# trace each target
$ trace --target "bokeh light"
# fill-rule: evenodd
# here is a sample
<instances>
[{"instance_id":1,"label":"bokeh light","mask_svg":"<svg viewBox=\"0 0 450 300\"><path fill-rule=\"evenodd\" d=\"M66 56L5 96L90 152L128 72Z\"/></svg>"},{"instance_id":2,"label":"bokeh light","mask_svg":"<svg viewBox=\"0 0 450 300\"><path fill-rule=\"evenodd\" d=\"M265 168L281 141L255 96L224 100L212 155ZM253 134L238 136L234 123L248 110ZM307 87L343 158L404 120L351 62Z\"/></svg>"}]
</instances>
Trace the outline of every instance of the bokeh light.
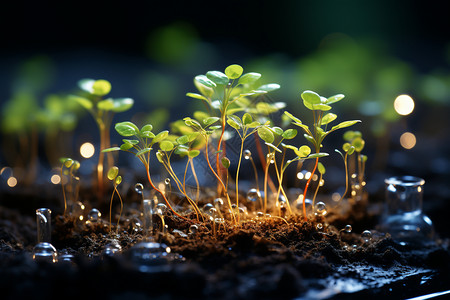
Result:
<instances>
[{"instance_id":1,"label":"bokeh light","mask_svg":"<svg viewBox=\"0 0 450 300\"><path fill-rule=\"evenodd\" d=\"M50 180L54 185L55 183L55 185L60 183L61 181L61 177L59 175L55 174L53 175L52 175Z\"/></svg>"},{"instance_id":2,"label":"bokeh light","mask_svg":"<svg viewBox=\"0 0 450 300\"><path fill-rule=\"evenodd\" d=\"M394 104L394 108L397 113L401 115L408 115L412 113L414 109L415 105L414 100L408 95L402 94L404 95L400 95L395 99Z\"/></svg>"},{"instance_id":3,"label":"bokeh light","mask_svg":"<svg viewBox=\"0 0 450 300\"><path fill-rule=\"evenodd\" d=\"M17 184L17 179L15 177L11 176L12 177L9 177L7 181L7 185L10 187L15 187Z\"/></svg>"},{"instance_id":4,"label":"bokeh light","mask_svg":"<svg viewBox=\"0 0 450 300\"><path fill-rule=\"evenodd\" d=\"M86 142L82 144L80 148L80 152L81 156L85 158L89 158L93 156L95 153L95 148L93 144L88 142Z\"/></svg>"},{"instance_id":5,"label":"bokeh light","mask_svg":"<svg viewBox=\"0 0 450 300\"><path fill-rule=\"evenodd\" d=\"M410 132L406 132L402 134L400 138L400 143L403 148L408 149L412 149L416 144L416 138L414 134Z\"/></svg>"}]
</instances>

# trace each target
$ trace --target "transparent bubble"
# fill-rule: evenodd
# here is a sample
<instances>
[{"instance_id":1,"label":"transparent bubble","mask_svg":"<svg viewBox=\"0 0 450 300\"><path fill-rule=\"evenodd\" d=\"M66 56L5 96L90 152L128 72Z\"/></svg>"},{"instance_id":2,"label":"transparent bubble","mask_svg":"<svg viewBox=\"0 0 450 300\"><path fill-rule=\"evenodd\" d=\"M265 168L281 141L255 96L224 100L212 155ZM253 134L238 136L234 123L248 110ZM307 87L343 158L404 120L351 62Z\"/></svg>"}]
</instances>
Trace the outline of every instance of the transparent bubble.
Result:
<instances>
[{"instance_id":1,"label":"transparent bubble","mask_svg":"<svg viewBox=\"0 0 450 300\"><path fill-rule=\"evenodd\" d=\"M317 230L322 230L323 228L323 224L322 223L318 223L316 226Z\"/></svg>"},{"instance_id":2,"label":"transparent bubble","mask_svg":"<svg viewBox=\"0 0 450 300\"><path fill-rule=\"evenodd\" d=\"M156 206L156 213L160 215L164 215L167 210L167 208L166 204L162 203L158 203Z\"/></svg>"},{"instance_id":3,"label":"transparent bubble","mask_svg":"<svg viewBox=\"0 0 450 300\"><path fill-rule=\"evenodd\" d=\"M165 184L168 185L170 185L171 181L170 178L166 178L165 180Z\"/></svg>"},{"instance_id":4,"label":"transparent bubble","mask_svg":"<svg viewBox=\"0 0 450 300\"><path fill-rule=\"evenodd\" d=\"M361 233L361 237L365 243L367 243L372 239L372 235L371 231L367 230L366 230Z\"/></svg>"},{"instance_id":5,"label":"transparent bubble","mask_svg":"<svg viewBox=\"0 0 450 300\"><path fill-rule=\"evenodd\" d=\"M248 160L251 158L252 154L250 150L246 149L244 152L244 157L247 161Z\"/></svg>"},{"instance_id":6,"label":"transparent bubble","mask_svg":"<svg viewBox=\"0 0 450 300\"><path fill-rule=\"evenodd\" d=\"M198 232L198 226L194 224L195 225L191 225L189 228L189 232L190 234L194 234Z\"/></svg>"},{"instance_id":7,"label":"transparent bubble","mask_svg":"<svg viewBox=\"0 0 450 300\"><path fill-rule=\"evenodd\" d=\"M101 215L100 211L98 209L94 208L88 213L88 221L92 222L93 223L98 222L99 218L100 220Z\"/></svg>"},{"instance_id":8,"label":"transparent bubble","mask_svg":"<svg viewBox=\"0 0 450 300\"><path fill-rule=\"evenodd\" d=\"M38 261L53 263L56 263L58 260L58 256L57 251L53 245L47 242L41 242L43 243L39 243L34 247L33 252L33 260Z\"/></svg>"},{"instance_id":9,"label":"transparent bubble","mask_svg":"<svg viewBox=\"0 0 450 300\"><path fill-rule=\"evenodd\" d=\"M143 194L144 187L142 183L136 183L134 188L136 192L137 193L141 195Z\"/></svg>"},{"instance_id":10,"label":"transparent bubble","mask_svg":"<svg viewBox=\"0 0 450 300\"><path fill-rule=\"evenodd\" d=\"M133 231L137 232L141 230L142 228L142 222L137 218L133 218L130 222L131 227Z\"/></svg>"},{"instance_id":11,"label":"transparent bubble","mask_svg":"<svg viewBox=\"0 0 450 300\"><path fill-rule=\"evenodd\" d=\"M327 213L327 209L325 203L321 202L319 202L315 204L315 214L319 216L325 216Z\"/></svg>"},{"instance_id":12,"label":"transparent bubble","mask_svg":"<svg viewBox=\"0 0 450 300\"><path fill-rule=\"evenodd\" d=\"M121 245L120 244L117 240L111 240L111 242L105 245L103 250L102 254L106 256L112 256L121 253L122 249Z\"/></svg>"},{"instance_id":13,"label":"transparent bubble","mask_svg":"<svg viewBox=\"0 0 450 300\"><path fill-rule=\"evenodd\" d=\"M250 189L247 193L247 200L251 202L255 202L258 201L259 197L260 197L260 193L257 189L254 188Z\"/></svg>"},{"instance_id":14,"label":"transparent bubble","mask_svg":"<svg viewBox=\"0 0 450 300\"><path fill-rule=\"evenodd\" d=\"M204 205L202 209L204 213L209 213L210 209L215 207L210 203L208 203Z\"/></svg>"},{"instance_id":15,"label":"transparent bubble","mask_svg":"<svg viewBox=\"0 0 450 300\"><path fill-rule=\"evenodd\" d=\"M346 225L344 229L345 232L350 233L352 232L352 226L350 225Z\"/></svg>"},{"instance_id":16,"label":"transparent bubble","mask_svg":"<svg viewBox=\"0 0 450 300\"><path fill-rule=\"evenodd\" d=\"M217 205L220 209L224 204L224 201L220 198L216 198L214 201L214 204L217 208Z\"/></svg>"},{"instance_id":17,"label":"transparent bubble","mask_svg":"<svg viewBox=\"0 0 450 300\"><path fill-rule=\"evenodd\" d=\"M264 213L262 212L257 212L256 217L259 218L263 218L264 217Z\"/></svg>"},{"instance_id":18,"label":"transparent bubble","mask_svg":"<svg viewBox=\"0 0 450 300\"><path fill-rule=\"evenodd\" d=\"M226 222L225 221L224 218L216 218L215 217L214 222L218 224L222 224Z\"/></svg>"},{"instance_id":19,"label":"transparent bubble","mask_svg":"<svg viewBox=\"0 0 450 300\"><path fill-rule=\"evenodd\" d=\"M217 210L214 208L210 208L208 212L209 215L213 217L215 217L217 214Z\"/></svg>"},{"instance_id":20,"label":"transparent bubble","mask_svg":"<svg viewBox=\"0 0 450 300\"><path fill-rule=\"evenodd\" d=\"M274 154L272 153L268 153L267 156L268 159L270 164L273 164L275 161Z\"/></svg>"},{"instance_id":21,"label":"transparent bubble","mask_svg":"<svg viewBox=\"0 0 450 300\"><path fill-rule=\"evenodd\" d=\"M65 254L60 255L58 260L60 264L61 263L67 263L73 265L75 265L75 261L74 263L75 258L74 255L67 253L63 253Z\"/></svg>"}]
</instances>

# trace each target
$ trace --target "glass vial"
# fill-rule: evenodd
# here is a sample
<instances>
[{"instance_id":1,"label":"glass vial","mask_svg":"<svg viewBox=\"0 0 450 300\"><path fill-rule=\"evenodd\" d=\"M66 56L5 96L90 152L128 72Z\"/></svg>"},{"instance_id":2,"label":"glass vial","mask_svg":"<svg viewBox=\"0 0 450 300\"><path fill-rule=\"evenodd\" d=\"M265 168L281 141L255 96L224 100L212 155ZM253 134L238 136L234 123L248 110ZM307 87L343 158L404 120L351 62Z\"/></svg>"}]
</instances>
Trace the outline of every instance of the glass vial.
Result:
<instances>
[{"instance_id":1,"label":"glass vial","mask_svg":"<svg viewBox=\"0 0 450 300\"><path fill-rule=\"evenodd\" d=\"M47 208L40 208L36 210L37 233L37 242L40 243L45 243L43 242L50 243L51 241L51 210Z\"/></svg>"}]
</instances>

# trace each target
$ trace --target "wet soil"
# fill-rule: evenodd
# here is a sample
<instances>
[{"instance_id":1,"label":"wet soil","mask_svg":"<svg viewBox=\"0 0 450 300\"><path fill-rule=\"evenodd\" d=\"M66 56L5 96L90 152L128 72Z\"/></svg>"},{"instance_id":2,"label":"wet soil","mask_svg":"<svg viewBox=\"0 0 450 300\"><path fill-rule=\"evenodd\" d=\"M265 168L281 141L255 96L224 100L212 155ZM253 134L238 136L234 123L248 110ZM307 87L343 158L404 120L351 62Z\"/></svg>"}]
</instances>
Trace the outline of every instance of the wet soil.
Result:
<instances>
[{"instance_id":1,"label":"wet soil","mask_svg":"<svg viewBox=\"0 0 450 300\"><path fill-rule=\"evenodd\" d=\"M433 244L416 249L399 245L387 235L373 230L371 239L366 242L358 233L348 233L342 230L346 224L352 224L355 232L361 232L360 228L372 229L376 222L374 216L356 211L347 216L314 217L306 221L300 216L282 218L265 216L245 219L240 226L216 223L209 221L199 224L194 213L186 215L188 222L168 212L164 219L169 228L165 234L156 229L153 235L154 241L166 244L179 258L152 265L144 270L130 257L132 246L142 240L144 234L142 228L136 225L136 219L141 219L138 203L134 202L126 206L119 231L114 225L110 233L109 223L105 217L97 222L91 223L73 217L56 214L52 215L52 243L61 254L73 254L72 262L62 261L55 264L33 261L31 253L36 242L36 226L34 217L16 208L0 206L0 281L1 299L21 299L27 297L42 299L56 298L147 299L344 299L357 297L399 299L450 289L450 256L448 241L440 240ZM114 240L118 241L123 251L114 254L105 254L105 247ZM154 222L156 228L161 228L161 219L155 215ZM190 232L190 225L197 223L197 232Z\"/></svg>"}]
</instances>

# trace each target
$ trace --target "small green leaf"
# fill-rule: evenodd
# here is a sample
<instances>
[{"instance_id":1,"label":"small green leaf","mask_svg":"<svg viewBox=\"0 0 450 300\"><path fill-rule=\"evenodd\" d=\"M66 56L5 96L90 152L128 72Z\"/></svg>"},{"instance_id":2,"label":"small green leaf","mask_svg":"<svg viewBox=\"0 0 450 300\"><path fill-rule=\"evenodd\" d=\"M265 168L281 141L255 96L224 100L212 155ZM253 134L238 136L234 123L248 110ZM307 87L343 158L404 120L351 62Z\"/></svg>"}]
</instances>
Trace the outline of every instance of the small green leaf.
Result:
<instances>
[{"instance_id":1,"label":"small green leaf","mask_svg":"<svg viewBox=\"0 0 450 300\"><path fill-rule=\"evenodd\" d=\"M111 167L108 171L107 175L108 179L112 181L113 180L117 177L119 170L120 169L116 166L112 166L114 167Z\"/></svg>"},{"instance_id":2,"label":"small green leaf","mask_svg":"<svg viewBox=\"0 0 450 300\"><path fill-rule=\"evenodd\" d=\"M174 147L173 143L169 141L163 141L158 145L160 145L160 149L163 151L171 151Z\"/></svg>"},{"instance_id":3,"label":"small green leaf","mask_svg":"<svg viewBox=\"0 0 450 300\"><path fill-rule=\"evenodd\" d=\"M282 151L274 145L270 143L265 142L266 145L278 152L282 153Z\"/></svg>"},{"instance_id":4,"label":"small green leaf","mask_svg":"<svg viewBox=\"0 0 450 300\"><path fill-rule=\"evenodd\" d=\"M279 127L274 126L274 127L271 128L272 131L279 136L281 136L283 134L283 130Z\"/></svg>"},{"instance_id":5,"label":"small green leaf","mask_svg":"<svg viewBox=\"0 0 450 300\"><path fill-rule=\"evenodd\" d=\"M344 143L342 149L346 152L348 152L351 147L351 144L349 143Z\"/></svg>"},{"instance_id":6,"label":"small green leaf","mask_svg":"<svg viewBox=\"0 0 450 300\"><path fill-rule=\"evenodd\" d=\"M111 91L111 86L110 82L106 80L101 79L99 80L95 80L92 86L92 91L91 93L98 96L103 96L107 94Z\"/></svg>"},{"instance_id":7,"label":"small green leaf","mask_svg":"<svg viewBox=\"0 0 450 300\"><path fill-rule=\"evenodd\" d=\"M213 96L214 92L214 89L206 86L202 84L199 82L194 78L194 84L199 92L202 93L200 94L206 97L204 98L209 98Z\"/></svg>"},{"instance_id":8,"label":"small green leaf","mask_svg":"<svg viewBox=\"0 0 450 300\"><path fill-rule=\"evenodd\" d=\"M257 90L261 90L264 91L269 92L280 89L280 85L275 83L269 83L271 84L266 84L261 86L257 88Z\"/></svg>"},{"instance_id":9,"label":"small green leaf","mask_svg":"<svg viewBox=\"0 0 450 300\"><path fill-rule=\"evenodd\" d=\"M360 156L363 163L365 163L367 161L368 157L366 155L362 155Z\"/></svg>"},{"instance_id":10,"label":"small green leaf","mask_svg":"<svg viewBox=\"0 0 450 300\"><path fill-rule=\"evenodd\" d=\"M205 126L205 127L209 126L213 124L219 120L221 119L218 117L209 117L205 119L204 118L203 122Z\"/></svg>"},{"instance_id":11,"label":"small green leaf","mask_svg":"<svg viewBox=\"0 0 450 300\"><path fill-rule=\"evenodd\" d=\"M332 131L339 129L348 127L353 125L359 122L362 122L359 120L354 120L350 121L346 121L342 122L341 123L337 125L332 127L331 130Z\"/></svg>"},{"instance_id":12,"label":"small green leaf","mask_svg":"<svg viewBox=\"0 0 450 300\"><path fill-rule=\"evenodd\" d=\"M225 72L226 76L230 79L235 79L239 78L242 74L243 73L243 69L240 65L234 64L229 66L225 69Z\"/></svg>"},{"instance_id":13,"label":"small green leaf","mask_svg":"<svg viewBox=\"0 0 450 300\"><path fill-rule=\"evenodd\" d=\"M221 162L223 166L227 169L229 168L231 163L230 164L230 160L226 157L222 157Z\"/></svg>"},{"instance_id":14,"label":"small green leaf","mask_svg":"<svg viewBox=\"0 0 450 300\"><path fill-rule=\"evenodd\" d=\"M311 152L311 148L308 146L304 145L298 148L298 153L295 153L300 157L307 157Z\"/></svg>"},{"instance_id":15,"label":"small green leaf","mask_svg":"<svg viewBox=\"0 0 450 300\"><path fill-rule=\"evenodd\" d=\"M157 143L163 140L168 136L169 133L166 129L165 131L163 131L159 133L153 138L152 143Z\"/></svg>"},{"instance_id":16,"label":"small green leaf","mask_svg":"<svg viewBox=\"0 0 450 300\"><path fill-rule=\"evenodd\" d=\"M212 130L220 129L222 126L220 125L213 125L215 126L210 126L209 129Z\"/></svg>"},{"instance_id":17,"label":"small green leaf","mask_svg":"<svg viewBox=\"0 0 450 300\"><path fill-rule=\"evenodd\" d=\"M308 109L313 110L327 111L331 109L331 106L319 103L317 104L313 104L308 102L304 100L303 103Z\"/></svg>"},{"instance_id":18,"label":"small green leaf","mask_svg":"<svg viewBox=\"0 0 450 300\"><path fill-rule=\"evenodd\" d=\"M74 162L75 161L69 158L68 158L66 159L65 159L63 163L66 168L70 168Z\"/></svg>"},{"instance_id":19,"label":"small green leaf","mask_svg":"<svg viewBox=\"0 0 450 300\"><path fill-rule=\"evenodd\" d=\"M133 144L127 143L125 143L120 146L120 150L126 151L132 148L133 148Z\"/></svg>"},{"instance_id":20,"label":"small green leaf","mask_svg":"<svg viewBox=\"0 0 450 300\"><path fill-rule=\"evenodd\" d=\"M195 132L191 133L187 136L189 136L189 142L193 142L200 134L199 132Z\"/></svg>"},{"instance_id":21,"label":"small green leaf","mask_svg":"<svg viewBox=\"0 0 450 300\"><path fill-rule=\"evenodd\" d=\"M127 121L125 122L118 123L115 125L115 129L120 135L125 136L133 136L138 134L139 132L139 130L137 126L131 122Z\"/></svg>"},{"instance_id":22,"label":"small green leaf","mask_svg":"<svg viewBox=\"0 0 450 300\"><path fill-rule=\"evenodd\" d=\"M301 95L301 99L302 97L303 101L309 104L321 104L321 96L316 93L312 91L306 90L308 91L304 91Z\"/></svg>"},{"instance_id":23,"label":"small green leaf","mask_svg":"<svg viewBox=\"0 0 450 300\"><path fill-rule=\"evenodd\" d=\"M187 96L191 98L207 101L209 100L204 96L196 93L186 93L186 97Z\"/></svg>"},{"instance_id":24,"label":"small green leaf","mask_svg":"<svg viewBox=\"0 0 450 300\"><path fill-rule=\"evenodd\" d=\"M240 129L243 125L241 120L238 116L234 115L228 115L228 117L227 115L228 119L232 119L233 121L239 125L239 127Z\"/></svg>"},{"instance_id":25,"label":"small green leaf","mask_svg":"<svg viewBox=\"0 0 450 300\"><path fill-rule=\"evenodd\" d=\"M337 102L341 100L345 97L343 94L339 94L332 96L327 99L325 103L326 104L331 104Z\"/></svg>"},{"instance_id":26,"label":"small green leaf","mask_svg":"<svg viewBox=\"0 0 450 300\"><path fill-rule=\"evenodd\" d=\"M302 121L296 117L294 116L290 113L286 111L283 113L287 116L296 123L298 123L295 125L299 124L302 124Z\"/></svg>"},{"instance_id":27,"label":"small green leaf","mask_svg":"<svg viewBox=\"0 0 450 300\"><path fill-rule=\"evenodd\" d=\"M155 134L150 131L141 131L139 134L140 137L145 138L151 138L151 139L155 137Z\"/></svg>"},{"instance_id":28,"label":"small green leaf","mask_svg":"<svg viewBox=\"0 0 450 300\"><path fill-rule=\"evenodd\" d=\"M326 173L326 169L322 163L320 162L318 162L318 166L317 166L319 173L323 175L324 174Z\"/></svg>"},{"instance_id":29,"label":"small green leaf","mask_svg":"<svg viewBox=\"0 0 450 300\"><path fill-rule=\"evenodd\" d=\"M177 143L181 145L186 144L189 142L189 137L187 135L183 135L183 136L178 137L176 140Z\"/></svg>"},{"instance_id":30,"label":"small green leaf","mask_svg":"<svg viewBox=\"0 0 450 300\"><path fill-rule=\"evenodd\" d=\"M251 122L251 123L246 126L250 128L255 128L261 125L261 123L257 121L255 121Z\"/></svg>"},{"instance_id":31,"label":"small green leaf","mask_svg":"<svg viewBox=\"0 0 450 300\"><path fill-rule=\"evenodd\" d=\"M206 77L218 85L224 85L228 84L229 80L229 78L223 73L219 71L209 71L206 73Z\"/></svg>"},{"instance_id":32,"label":"small green leaf","mask_svg":"<svg viewBox=\"0 0 450 300\"><path fill-rule=\"evenodd\" d=\"M113 106L112 111L117 112L123 112L129 110L134 104L134 100L130 98L115 98L117 99L113 99Z\"/></svg>"},{"instance_id":33,"label":"small green leaf","mask_svg":"<svg viewBox=\"0 0 450 300\"><path fill-rule=\"evenodd\" d=\"M252 72L242 75L239 79L238 84L245 84L252 83L258 80L261 76L261 74Z\"/></svg>"},{"instance_id":34,"label":"small green leaf","mask_svg":"<svg viewBox=\"0 0 450 300\"><path fill-rule=\"evenodd\" d=\"M107 153L105 152L109 152L118 151L122 149L119 147L110 147L112 148L103 149L102 152Z\"/></svg>"},{"instance_id":35,"label":"small green leaf","mask_svg":"<svg viewBox=\"0 0 450 300\"><path fill-rule=\"evenodd\" d=\"M308 141L314 145L315 145L316 142L313 137L307 134L304 134L304 136Z\"/></svg>"},{"instance_id":36,"label":"small green leaf","mask_svg":"<svg viewBox=\"0 0 450 300\"><path fill-rule=\"evenodd\" d=\"M137 145L139 142L139 140L132 139L134 140L126 139L121 140L125 143L128 143L133 145Z\"/></svg>"},{"instance_id":37,"label":"small green leaf","mask_svg":"<svg viewBox=\"0 0 450 300\"><path fill-rule=\"evenodd\" d=\"M200 153L200 151L198 150L193 149L195 150L191 150L188 152L188 156L191 158L193 158L199 155Z\"/></svg>"},{"instance_id":38,"label":"small green leaf","mask_svg":"<svg viewBox=\"0 0 450 300\"><path fill-rule=\"evenodd\" d=\"M238 123L237 123L232 119L228 119L227 122L228 125L237 130L239 130L241 128Z\"/></svg>"},{"instance_id":39,"label":"small green leaf","mask_svg":"<svg viewBox=\"0 0 450 300\"><path fill-rule=\"evenodd\" d=\"M143 126L140 131L142 132L147 131L152 131L153 127L151 124L147 124Z\"/></svg>"},{"instance_id":40,"label":"small green leaf","mask_svg":"<svg viewBox=\"0 0 450 300\"><path fill-rule=\"evenodd\" d=\"M354 146L350 146L350 148L349 148L347 153L349 154L347 155L352 155L354 153L355 149L355 147Z\"/></svg>"},{"instance_id":41,"label":"small green leaf","mask_svg":"<svg viewBox=\"0 0 450 300\"><path fill-rule=\"evenodd\" d=\"M115 184L118 185L122 182L122 178L119 174L119 176L117 176L115 180Z\"/></svg>"},{"instance_id":42,"label":"small green leaf","mask_svg":"<svg viewBox=\"0 0 450 300\"><path fill-rule=\"evenodd\" d=\"M307 157L307 159L318 158L329 156L329 154L327 153L314 153L316 154L312 154Z\"/></svg>"},{"instance_id":43,"label":"small green leaf","mask_svg":"<svg viewBox=\"0 0 450 300\"><path fill-rule=\"evenodd\" d=\"M187 146L183 145L178 145L175 150L174 153L178 155L183 156L188 155L189 149Z\"/></svg>"},{"instance_id":44,"label":"small green leaf","mask_svg":"<svg viewBox=\"0 0 450 300\"><path fill-rule=\"evenodd\" d=\"M258 134L261 139L268 143L273 143L275 138L273 132L265 126L262 126L258 128L257 131Z\"/></svg>"},{"instance_id":45,"label":"small green leaf","mask_svg":"<svg viewBox=\"0 0 450 300\"><path fill-rule=\"evenodd\" d=\"M199 83L207 87L211 88L215 88L216 86L216 84L214 82L204 75L199 75L195 77L195 80Z\"/></svg>"},{"instance_id":46,"label":"small green leaf","mask_svg":"<svg viewBox=\"0 0 450 300\"><path fill-rule=\"evenodd\" d=\"M333 113L327 113L326 115L322 117L321 124L319 125L325 125L333 121L337 118L337 115Z\"/></svg>"},{"instance_id":47,"label":"small green leaf","mask_svg":"<svg viewBox=\"0 0 450 300\"><path fill-rule=\"evenodd\" d=\"M102 100L97 103L97 108L101 110L105 110L108 111L113 109L114 107L114 103L112 99L110 98L108 99Z\"/></svg>"},{"instance_id":48,"label":"small green leaf","mask_svg":"<svg viewBox=\"0 0 450 300\"><path fill-rule=\"evenodd\" d=\"M282 143L282 146L285 148L290 149L294 151L298 151L298 150L295 146L289 145Z\"/></svg>"},{"instance_id":49,"label":"small green leaf","mask_svg":"<svg viewBox=\"0 0 450 300\"><path fill-rule=\"evenodd\" d=\"M352 145L353 146L355 147L355 151L360 152L362 151L365 145L365 141L360 137L358 137L354 139L353 138Z\"/></svg>"},{"instance_id":50,"label":"small green leaf","mask_svg":"<svg viewBox=\"0 0 450 300\"><path fill-rule=\"evenodd\" d=\"M297 130L295 129L287 129L284 133L283 131L282 137L285 139L291 139L295 138L295 137L297 134Z\"/></svg>"},{"instance_id":51,"label":"small green leaf","mask_svg":"<svg viewBox=\"0 0 450 300\"><path fill-rule=\"evenodd\" d=\"M162 151L161 153L160 149L158 152L157 150L156 156L159 162L161 163L165 162L163 160L164 155Z\"/></svg>"},{"instance_id":52,"label":"small green leaf","mask_svg":"<svg viewBox=\"0 0 450 300\"><path fill-rule=\"evenodd\" d=\"M149 152L153 149L151 148L146 148L142 149L135 154L135 156L140 156Z\"/></svg>"},{"instance_id":53,"label":"small green leaf","mask_svg":"<svg viewBox=\"0 0 450 300\"><path fill-rule=\"evenodd\" d=\"M93 94L93 87L95 80L91 79L82 79L78 81L78 84L79 88L91 94Z\"/></svg>"},{"instance_id":54,"label":"small green leaf","mask_svg":"<svg viewBox=\"0 0 450 300\"><path fill-rule=\"evenodd\" d=\"M253 122L253 118L252 117L249 113L245 113L242 118L242 121L244 125L248 125L252 123Z\"/></svg>"},{"instance_id":55,"label":"small green leaf","mask_svg":"<svg viewBox=\"0 0 450 300\"><path fill-rule=\"evenodd\" d=\"M78 96L72 95L70 95L69 98L70 99L77 102L79 104L83 107L88 110L92 109L93 105L93 102L90 100L86 98Z\"/></svg>"}]
</instances>

